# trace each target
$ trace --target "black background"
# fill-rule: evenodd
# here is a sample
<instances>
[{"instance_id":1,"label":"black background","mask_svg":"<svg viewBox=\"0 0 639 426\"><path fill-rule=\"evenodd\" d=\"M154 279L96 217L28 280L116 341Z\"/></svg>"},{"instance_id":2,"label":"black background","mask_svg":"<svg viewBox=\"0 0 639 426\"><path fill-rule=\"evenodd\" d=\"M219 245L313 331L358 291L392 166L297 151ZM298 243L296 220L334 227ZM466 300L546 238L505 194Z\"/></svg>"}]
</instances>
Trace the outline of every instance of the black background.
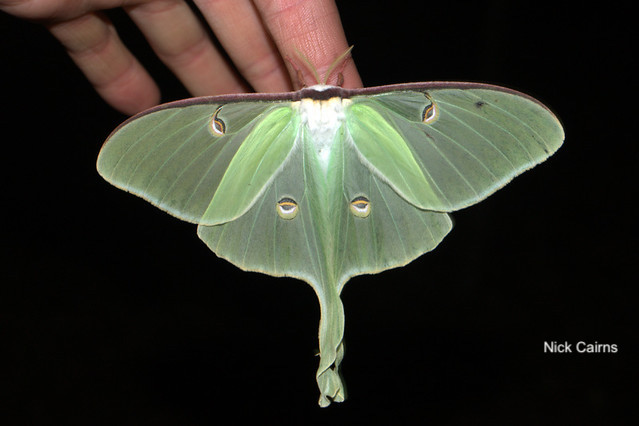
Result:
<instances>
[{"instance_id":1,"label":"black background","mask_svg":"<svg viewBox=\"0 0 639 426\"><path fill-rule=\"evenodd\" d=\"M557 113L565 127L566 142L556 155L480 204L454 214L455 228L438 248L403 268L351 280L342 294L346 312L346 357L342 366L350 398L326 409L318 409L315 376L319 309L314 291L302 282L243 272L212 254L195 234L196 229L107 184L95 172L95 160L103 139L125 118L101 101L55 40L41 27L0 14L2 73L2 234L1 335L0 406L13 424L199 424L246 420L270 424L422 423L441 424L631 424L638 394L637 281L636 171L638 156L636 129L636 34L624 18L635 12L603 3L589 9L548 2L384 2L340 1L338 5L356 63L366 86L425 80L481 81L507 86L535 96ZM185 91L156 59L122 12L112 13L124 38L161 84L165 101L188 97ZM544 354L544 341L617 344L617 354Z\"/></svg>"}]
</instances>

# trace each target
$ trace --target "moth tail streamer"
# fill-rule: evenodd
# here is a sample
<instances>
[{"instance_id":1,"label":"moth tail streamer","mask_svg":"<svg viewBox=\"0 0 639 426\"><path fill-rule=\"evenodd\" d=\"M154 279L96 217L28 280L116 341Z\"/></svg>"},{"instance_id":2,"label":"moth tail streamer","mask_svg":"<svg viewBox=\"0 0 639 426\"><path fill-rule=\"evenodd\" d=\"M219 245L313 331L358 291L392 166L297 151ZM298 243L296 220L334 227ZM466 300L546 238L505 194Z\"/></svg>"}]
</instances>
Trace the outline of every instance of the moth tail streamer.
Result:
<instances>
[{"instance_id":1,"label":"moth tail streamer","mask_svg":"<svg viewBox=\"0 0 639 426\"><path fill-rule=\"evenodd\" d=\"M320 297L320 324L319 329L320 361L316 376L317 383L320 391L319 403L320 407L326 407L333 402L343 402L346 398L346 389L339 370L340 364L344 356L344 345L343 341L345 318L342 302L334 284L330 283L324 287L328 290Z\"/></svg>"}]
</instances>

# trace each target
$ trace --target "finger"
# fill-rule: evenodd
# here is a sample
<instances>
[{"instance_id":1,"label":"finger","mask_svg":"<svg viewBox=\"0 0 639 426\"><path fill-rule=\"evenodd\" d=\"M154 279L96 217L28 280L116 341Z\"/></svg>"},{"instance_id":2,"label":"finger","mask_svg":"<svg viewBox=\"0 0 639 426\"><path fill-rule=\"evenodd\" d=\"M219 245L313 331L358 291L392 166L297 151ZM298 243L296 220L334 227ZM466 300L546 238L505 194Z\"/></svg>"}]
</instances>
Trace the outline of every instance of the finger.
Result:
<instances>
[{"instance_id":1,"label":"finger","mask_svg":"<svg viewBox=\"0 0 639 426\"><path fill-rule=\"evenodd\" d=\"M0 9L15 16L25 19L37 21L56 21L69 20L80 16L90 11L98 9L93 8L91 4L93 0L89 1L80 2L72 0L43 1L25 0L0 0ZM117 7L115 4L107 7ZM112 3L116 0L111 0Z\"/></svg>"},{"instance_id":2,"label":"finger","mask_svg":"<svg viewBox=\"0 0 639 426\"><path fill-rule=\"evenodd\" d=\"M315 67L320 77L329 79L328 83L336 84L338 74L327 76L325 75L335 59L345 52L349 48L343 29L337 8L333 0L300 1L296 0L255 0L255 4L272 36L282 55L289 58L296 63L300 62L296 49L300 51ZM351 58L347 58L341 71L344 79L342 87L351 88L362 87L362 83L354 63ZM304 66L297 68L305 75L305 82L317 83L311 72ZM298 70L291 70L292 74Z\"/></svg>"},{"instance_id":3,"label":"finger","mask_svg":"<svg viewBox=\"0 0 639 426\"><path fill-rule=\"evenodd\" d=\"M256 9L250 0L195 0L196 4L211 27L220 43L224 48L238 70L242 75L256 91L269 92L290 91L292 86L288 71L280 54L269 34L266 30Z\"/></svg>"},{"instance_id":4,"label":"finger","mask_svg":"<svg viewBox=\"0 0 639 426\"><path fill-rule=\"evenodd\" d=\"M149 75L121 42L113 26L105 17L91 12L70 20L48 24L49 30L63 45L71 57L97 91L110 105L126 114L132 114L155 105L159 102L159 90Z\"/></svg>"},{"instance_id":5,"label":"finger","mask_svg":"<svg viewBox=\"0 0 639 426\"><path fill-rule=\"evenodd\" d=\"M200 22L186 3L180 0L158 0L127 7L126 9L130 16L143 33L158 56L175 74L191 94L197 96L244 92L248 90L243 81L214 45Z\"/></svg>"},{"instance_id":6,"label":"finger","mask_svg":"<svg viewBox=\"0 0 639 426\"><path fill-rule=\"evenodd\" d=\"M116 8L131 4L154 0L84 0L80 1L76 0L0 0L0 9L6 12L21 18L42 22L57 22L66 21L77 18L90 12Z\"/></svg>"}]
</instances>

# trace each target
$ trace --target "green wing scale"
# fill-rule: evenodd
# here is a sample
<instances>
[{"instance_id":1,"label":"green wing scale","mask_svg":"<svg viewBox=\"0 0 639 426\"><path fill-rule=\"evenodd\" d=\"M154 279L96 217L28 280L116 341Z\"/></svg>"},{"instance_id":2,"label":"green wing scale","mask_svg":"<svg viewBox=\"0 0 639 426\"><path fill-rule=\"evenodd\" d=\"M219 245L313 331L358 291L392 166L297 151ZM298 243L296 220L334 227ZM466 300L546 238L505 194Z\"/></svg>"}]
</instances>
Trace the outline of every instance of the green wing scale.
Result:
<instances>
[{"instance_id":1,"label":"green wing scale","mask_svg":"<svg viewBox=\"0 0 639 426\"><path fill-rule=\"evenodd\" d=\"M320 302L320 364L316 376L320 392L320 406L342 401L346 396L338 368L344 354L344 315L340 294L346 281L356 275L376 273L406 264L437 246L453 226L447 213L479 202L520 173L545 160L561 146L564 133L557 118L541 103L521 93L495 86L469 83L417 83L353 90L329 86L315 86L287 94L259 94L198 98L166 104L134 116L117 128L105 142L98 159L98 172L111 184L142 197L180 219L198 224L198 236L219 256L246 270L301 279L312 285Z\"/></svg>"}]
</instances>

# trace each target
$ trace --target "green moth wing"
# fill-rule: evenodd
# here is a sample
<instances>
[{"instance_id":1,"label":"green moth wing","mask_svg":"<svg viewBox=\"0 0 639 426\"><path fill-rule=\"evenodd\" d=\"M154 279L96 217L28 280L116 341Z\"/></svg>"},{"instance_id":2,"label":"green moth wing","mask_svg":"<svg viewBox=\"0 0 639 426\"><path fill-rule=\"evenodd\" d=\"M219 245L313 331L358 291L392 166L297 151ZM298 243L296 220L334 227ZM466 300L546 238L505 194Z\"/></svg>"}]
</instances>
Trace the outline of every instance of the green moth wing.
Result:
<instances>
[{"instance_id":1,"label":"green moth wing","mask_svg":"<svg viewBox=\"0 0 639 426\"><path fill-rule=\"evenodd\" d=\"M473 83L417 83L356 90L321 85L286 94L261 94L198 98L162 105L129 119L109 136L98 157L98 172L108 181L147 200L179 218L198 224L198 235L216 254L241 268L277 276L295 277L310 283L320 300L320 364L316 376L320 392L320 406L345 400L346 395L338 368L344 354L344 313L339 294L350 277L398 267L435 248L453 227L447 213L476 203L506 184L514 176L542 161L558 149L563 140L563 131L556 117L538 101L509 89Z\"/></svg>"},{"instance_id":2,"label":"green moth wing","mask_svg":"<svg viewBox=\"0 0 639 426\"><path fill-rule=\"evenodd\" d=\"M482 200L507 183L514 177L544 160L559 148L564 139L563 130L558 120L547 108L534 99L514 91L493 86L479 86L467 83L459 83L423 90L398 90L372 95L353 97L352 114L347 120L349 130L358 149L380 176L386 176L391 185L410 202L423 209L448 212L463 208ZM398 163L400 156L394 153L401 151L405 153L402 163Z\"/></svg>"},{"instance_id":3,"label":"green moth wing","mask_svg":"<svg viewBox=\"0 0 639 426\"><path fill-rule=\"evenodd\" d=\"M227 103L222 111L221 104L225 99L207 99L203 102L194 103L179 101L152 109L130 119L114 131L102 148L97 165L99 173L109 182L120 188L138 195L178 218L194 223L212 224L226 221L238 216L248 208L287 156L294 140L292 133L295 127L290 109L274 103L258 102ZM265 158L261 150L274 139L279 150L270 150L270 155ZM212 205L211 200L217 192L223 201ZM235 196L229 194L237 191L237 186L243 186L243 191ZM246 167L255 169L255 173L241 173Z\"/></svg>"},{"instance_id":4,"label":"green moth wing","mask_svg":"<svg viewBox=\"0 0 639 426\"><path fill-rule=\"evenodd\" d=\"M350 277L367 273L374 273L404 264L435 247L451 229L452 224L448 214L422 210L406 203L383 181L371 173L345 145L343 136L338 136L334 143L327 176L323 175L318 157L308 135L304 135L305 143L297 144L282 173L278 174L260 199L246 214L234 221L216 226L198 226L198 234L214 252L243 269L261 272L277 276L291 276L307 281L315 290L320 301L320 364L316 378L321 391L320 405L325 406L332 401L342 401L345 397L344 387L338 373L339 364L343 355L344 313L339 295L343 286ZM294 217L284 217L278 210L284 199L296 209ZM358 211L353 205L361 204Z\"/></svg>"}]
</instances>

